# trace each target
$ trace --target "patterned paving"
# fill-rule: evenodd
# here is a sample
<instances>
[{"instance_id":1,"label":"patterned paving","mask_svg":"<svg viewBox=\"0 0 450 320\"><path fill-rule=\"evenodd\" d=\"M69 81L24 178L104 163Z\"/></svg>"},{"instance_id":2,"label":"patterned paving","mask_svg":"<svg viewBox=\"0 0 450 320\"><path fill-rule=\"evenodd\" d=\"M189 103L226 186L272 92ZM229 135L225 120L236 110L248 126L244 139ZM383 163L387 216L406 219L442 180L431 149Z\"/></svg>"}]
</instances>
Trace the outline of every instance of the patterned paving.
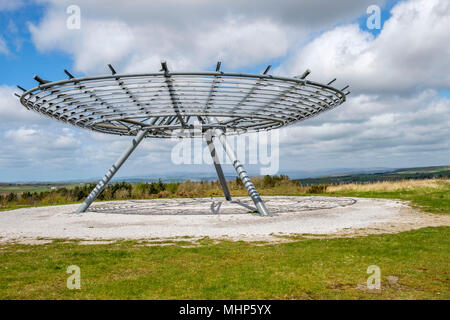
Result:
<instances>
[{"instance_id":1,"label":"patterned paving","mask_svg":"<svg viewBox=\"0 0 450 320\"><path fill-rule=\"evenodd\" d=\"M167 199L139 200L133 200L104 203L97 203L91 206L88 211L115 214L154 215L206 215L229 214L245 214L254 213L256 209L251 199L247 197L235 197L231 203L222 198L189 198ZM316 197L291 197L281 196L263 198L269 210L274 213L308 211L322 209L329 209L353 205L357 200L350 198Z\"/></svg>"}]
</instances>

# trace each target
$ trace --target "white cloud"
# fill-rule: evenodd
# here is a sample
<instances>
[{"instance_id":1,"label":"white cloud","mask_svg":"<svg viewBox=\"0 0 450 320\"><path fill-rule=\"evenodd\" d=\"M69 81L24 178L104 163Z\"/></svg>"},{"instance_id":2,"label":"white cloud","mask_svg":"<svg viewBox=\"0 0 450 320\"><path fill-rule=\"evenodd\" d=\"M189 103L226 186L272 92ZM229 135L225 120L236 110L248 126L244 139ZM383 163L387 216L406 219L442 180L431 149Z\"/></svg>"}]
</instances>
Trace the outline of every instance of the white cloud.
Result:
<instances>
[{"instance_id":1,"label":"white cloud","mask_svg":"<svg viewBox=\"0 0 450 320\"><path fill-rule=\"evenodd\" d=\"M10 86L0 85L0 130L25 124L32 124L41 123L45 121L42 116L38 115L38 114L28 110L20 104L19 99L13 93L20 93L20 90Z\"/></svg>"},{"instance_id":2,"label":"white cloud","mask_svg":"<svg viewBox=\"0 0 450 320\"><path fill-rule=\"evenodd\" d=\"M268 59L283 56L287 51L289 42L286 35L286 31L283 28L269 20L265 20L253 22L231 19L227 19L225 23L212 30L198 35L196 41L201 52L212 52L208 55L207 60L212 61L216 58L226 62L229 67L234 68L250 65L257 63L261 63Z\"/></svg>"},{"instance_id":3,"label":"white cloud","mask_svg":"<svg viewBox=\"0 0 450 320\"><path fill-rule=\"evenodd\" d=\"M319 166L331 158L334 166L358 167L361 162L372 162L372 166L378 162L378 166L402 166L394 163L400 159L405 164L419 165L425 161L441 164L447 163L450 156L450 99L439 97L435 91L427 91L408 97L386 97L368 96L351 98L348 105L340 107L329 113L324 114L312 121L304 122L297 126L285 128L281 137L281 154L292 160L294 156L301 162L313 158L318 161L309 166ZM363 98L366 111L363 117L358 116L359 111L362 107L359 103ZM433 159L429 159L430 152L434 152Z\"/></svg>"},{"instance_id":4,"label":"white cloud","mask_svg":"<svg viewBox=\"0 0 450 320\"><path fill-rule=\"evenodd\" d=\"M9 55L10 53L10 51L5 40L1 37L1 34L0 36L0 54Z\"/></svg>"},{"instance_id":5,"label":"white cloud","mask_svg":"<svg viewBox=\"0 0 450 320\"><path fill-rule=\"evenodd\" d=\"M326 81L336 76L347 81L356 92L388 93L411 90L419 88L450 88L450 34L447 29L450 24L450 2L443 0L412 0L401 2L393 7L390 19L386 21L378 37L374 38L370 33L359 29L357 24L340 26L322 34L297 52L285 63L279 68L278 72L284 74L302 73L306 68L310 68L315 79Z\"/></svg>"},{"instance_id":6,"label":"white cloud","mask_svg":"<svg viewBox=\"0 0 450 320\"><path fill-rule=\"evenodd\" d=\"M9 130L5 132L5 138L9 139L16 143L25 144L32 144L36 142L36 136L37 130L33 129L29 129L22 128L14 130Z\"/></svg>"},{"instance_id":7,"label":"white cloud","mask_svg":"<svg viewBox=\"0 0 450 320\"><path fill-rule=\"evenodd\" d=\"M24 4L22 0L0 0L0 11L10 11L15 10L23 6L23 4Z\"/></svg>"},{"instance_id":8,"label":"white cloud","mask_svg":"<svg viewBox=\"0 0 450 320\"><path fill-rule=\"evenodd\" d=\"M170 67L174 69L200 67L208 66L219 60L225 61L229 67L241 67L250 64L255 64L284 55L288 47L288 42L285 31L278 25L270 21L260 21L250 22L243 19L227 19L218 24L205 29L193 26L185 30L175 30L170 26L162 26L150 24L134 25L119 21L106 21L98 19L84 19L82 29L78 31L68 30L62 27L65 22L65 16L51 12L48 18L39 26L30 25L30 30L37 47L43 51L55 49L59 49L74 55L76 70L86 72L103 70L106 63L116 63L121 70L128 72L142 72L150 70L155 71L159 66L160 60L168 60Z\"/></svg>"},{"instance_id":9,"label":"white cloud","mask_svg":"<svg viewBox=\"0 0 450 320\"><path fill-rule=\"evenodd\" d=\"M75 137L72 131L68 131L60 130L62 131L51 130L49 127L35 126L33 127L21 127L17 129L13 129L7 130L4 134L5 140L13 144L17 147L38 158L42 157L45 151L47 154L60 152L66 150L70 152L81 146L81 141Z\"/></svg>"},{"instance_id":10,"label":"white cloud","mask_svg":"<svg viewBox=\"0 0 450 320\"><path fill-rule=\"evenodd\" d=\"M309 31L349 19L357 12L364 12L368 4L383 3L384 0L366 0L355 3L349 0L344 0L339 3L318 1L312 3L290 0L280 4L265 0L233 1L218 0L213 2L201 0L187 2L178 0L134 1L124 5L122 1L62 1L48 0L49 7L46 15L39 24L29 26L35 44L39 50L46 51L57 49L73 55L76 70L89 73L104 71L106 63L113 63L123 72L143 72L157 70L160 60L167 60L171 69L189 69L210 67L218 60L222 60L225 68L240 68L260 64L285 55L291 42L306 38ZM70 30L66 28L67 15L65 9L72 4L80 5L81 13L81 30Z\"/></svg>"}]
</instances>

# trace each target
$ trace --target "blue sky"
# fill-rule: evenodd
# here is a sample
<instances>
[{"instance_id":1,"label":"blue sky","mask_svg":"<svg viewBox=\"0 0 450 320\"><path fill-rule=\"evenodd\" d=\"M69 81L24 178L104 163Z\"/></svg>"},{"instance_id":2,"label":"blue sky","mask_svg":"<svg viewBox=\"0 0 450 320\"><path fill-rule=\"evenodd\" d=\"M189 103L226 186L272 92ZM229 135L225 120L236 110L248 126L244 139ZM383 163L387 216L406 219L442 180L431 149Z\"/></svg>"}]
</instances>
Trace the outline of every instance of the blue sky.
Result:
<instances>
[{"instance_id":1,"label":"blue sky","mask_svg":"<svg viewBox=\"0 0 450 320\"><path fill-rule=\"evenodd\" d=\"M308 68L312 69L311 80L323 81L337 76L339 85L349 84L352 92L344 106L309 121L280 131L280 172L305 171L313 172L338 168L362 168L418 166L449 164L449 118L450 80L448 23L450 7L446 1L433 0L383 1L341 1L338 6L335 2L283 1L276 6L268 1L260 1L256 9L254 0L187 3L174 1L136 1L125 6L119 1L20 1L0 1L0 37L7 49L0 50L0 136L5 143L0 149L0 181L55 180L100 177L127 144L127 138L103 136L28 114L11 96L18 84L28 89L37 85L32 77L36 74L45 79L56 80L66 78L63 69L67 69L77 76L109 73L106 63L111 63L121 72L145 72L159 70L159 60L165 59L173 70L214 70L216 61L222 61L222 70L261 73L269 63L274 74L298 75ZM174 143L146 141L120 172L118 176L163 175L178 172L214 171L210 166L172 166L170 155ZM81 7L81 30L65 30L66 9L71 3ZM382 30L370 30L366 28L367 6L380 4ZM252 172L258 173L258 166L250 166ZM226 166L226 171L232 173L232 167ZM175 2L178 12L173 12Z\"/></svg>"},{"instance_id":2,"label":"blue sky","mask_svg":"<svg viewBox=\"0 0 450 320\"><path fill-rule=\"evenodd\" d=\"M70 55L62 52L54 51L44 53L38 51L32 41L30 33L28 29L28 23L38 23L42 18L45 12L47 6L43 4L35 4L31 2L19 10L5 11L0 11L0 30L3 30L2 35L9 45L10 54L2 56L0 60L0 67L2 71L0 75L0 83L6 85L14 86L19 84L26 88L30 88L36 86L36 82L31 78L36 74L44 75L47 77L57 79L63 76L61 68L69 67L73 64ZM11 24L15 25L17 32L11 32L10 28ZM20 40L20 47L16 47L15 41Z\"/></svg>"}]
</instances>

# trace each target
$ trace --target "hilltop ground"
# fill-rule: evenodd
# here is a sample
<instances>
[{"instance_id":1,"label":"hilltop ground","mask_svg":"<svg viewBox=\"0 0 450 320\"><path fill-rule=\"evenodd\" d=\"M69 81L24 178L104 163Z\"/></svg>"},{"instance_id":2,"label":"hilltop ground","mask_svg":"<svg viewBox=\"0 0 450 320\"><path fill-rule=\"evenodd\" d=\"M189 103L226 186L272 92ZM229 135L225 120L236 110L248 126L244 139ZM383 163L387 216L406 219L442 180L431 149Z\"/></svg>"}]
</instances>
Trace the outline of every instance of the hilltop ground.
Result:
<instances>
[{"instance_id":1,"label":"hilltop ground","mask_svg":"<svg viewBox=\"0 0 450 320\"><path fill-rule=\"evenodd\" d=\"M449 299L450 267L450 228L448 224L450 209L450 180L424 180L362 185L349 185L307 188L292 184L286 185L274 183L273 187L262 188L261 193L265 195L297 190L297 194L312 196L314 191L327 196L383 198L407 200L413 208L402 219L413 216L422 221L427 217L436 222L433 227L421 228L426 225L416 225L419 229L409 231L374 229L375 235L364 233L340 234L338 239L334 234L289 234L278 236L282 240L277 242L259 241L232 241L225 239L187 237L126 240L92 241L39 238L28 244L5 241L0 245L0 299L28 298L69 299L75 298L100 299L112 298L195 299L378 299ZM66 288L67 270L68 265L77 265L81 268L82 290L70 290ZM367 289L367 267L377 265L381 271L381 289ZM240 195L242 190L237 188L232 191L235 196ZM7 211L0 214L13 214L17 211Z\"/></svg>"}]
</instances>

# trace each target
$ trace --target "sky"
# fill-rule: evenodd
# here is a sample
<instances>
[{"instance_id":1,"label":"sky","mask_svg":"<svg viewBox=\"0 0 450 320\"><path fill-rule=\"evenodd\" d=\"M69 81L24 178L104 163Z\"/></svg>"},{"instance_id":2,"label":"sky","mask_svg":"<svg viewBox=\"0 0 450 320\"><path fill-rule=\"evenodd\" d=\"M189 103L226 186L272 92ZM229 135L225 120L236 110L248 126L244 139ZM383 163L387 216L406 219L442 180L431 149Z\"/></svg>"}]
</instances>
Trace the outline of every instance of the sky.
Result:
<instances>
[{"instance_id":1,"label":"sky","mask_svg":"<svg viewBox=\"0 0 450 320\"><path fill-rule=\"evenodd\" d=\"M342 106L306 121L279 130L279 173L300 171L313 172L342 168L396 168L450 164L450 0L359 0L326 1L322 0L249 0L183 1L179 0L131 1L0 0L0 155L0 182L27 181L56 181L97 178L103 174L129 144L130 137L110 136L81 129L46 118L25 109L13 94L20 93L16 84L28 89L38 85L33 79L34 74L49 80L66 79L63 69L68 69L76 76L107 74L109 62L121 73L143 73L160 71L160 60L166 60L172 71L214 70L217 61L222 61L222 70L261 73L271 63L273 75L296 76L310 68L309 80L325 83L336 77L336 87L350 86L351 94ZM170 155L176 142L146 139L118 173L118 177L135 176L165 176L180 173L196 175L200 172L214 172L212 165L174 164ZM80 9L80 28L68 28L72 4ZM372 6L380 7L380 26L373 28L373 11ZM249 165L250 172L257 172L258 165ZM232 166L226 165L225 172L232 172Z\"/></svg>"}]
</instances>

